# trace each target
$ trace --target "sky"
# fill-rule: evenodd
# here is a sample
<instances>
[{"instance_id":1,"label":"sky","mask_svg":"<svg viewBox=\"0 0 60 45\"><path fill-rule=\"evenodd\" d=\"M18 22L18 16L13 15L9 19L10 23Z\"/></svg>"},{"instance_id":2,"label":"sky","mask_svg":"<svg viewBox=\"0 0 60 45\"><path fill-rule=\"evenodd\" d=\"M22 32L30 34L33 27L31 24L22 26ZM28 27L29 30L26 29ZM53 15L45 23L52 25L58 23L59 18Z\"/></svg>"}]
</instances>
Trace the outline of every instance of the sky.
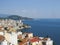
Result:
<instances>
[{"instance_id":1,"label":"sky","mask_svg":"<svg viewBox=\"0 0 60 45\"><path fill-rule=\"evenodd\" d=\"M8 14L19 15L25 17L38 18L60 18L60 0L0 0L0 14Z\"/></svg>"}]
</instances>

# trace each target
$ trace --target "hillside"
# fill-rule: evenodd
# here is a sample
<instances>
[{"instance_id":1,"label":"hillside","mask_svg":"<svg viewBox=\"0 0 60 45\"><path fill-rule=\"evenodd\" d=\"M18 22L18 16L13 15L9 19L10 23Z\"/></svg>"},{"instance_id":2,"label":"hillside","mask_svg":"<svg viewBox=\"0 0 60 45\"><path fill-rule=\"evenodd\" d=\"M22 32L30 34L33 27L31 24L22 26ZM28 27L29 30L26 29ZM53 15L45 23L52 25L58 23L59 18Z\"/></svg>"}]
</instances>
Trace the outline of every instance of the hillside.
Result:
<instances>
[{"instance_id":1,"label":"hillside","mask_svg":"<svg viewBox=\"0 0 60 45\"><path fill-rule=\"evenodd\" d=\"M24 17L17 15L5 15L0 14L1 15L0 18L1 19L9 19L20 20L20 19L23 20L34 20L32 18Z\"/></svg>"}]
</instances>

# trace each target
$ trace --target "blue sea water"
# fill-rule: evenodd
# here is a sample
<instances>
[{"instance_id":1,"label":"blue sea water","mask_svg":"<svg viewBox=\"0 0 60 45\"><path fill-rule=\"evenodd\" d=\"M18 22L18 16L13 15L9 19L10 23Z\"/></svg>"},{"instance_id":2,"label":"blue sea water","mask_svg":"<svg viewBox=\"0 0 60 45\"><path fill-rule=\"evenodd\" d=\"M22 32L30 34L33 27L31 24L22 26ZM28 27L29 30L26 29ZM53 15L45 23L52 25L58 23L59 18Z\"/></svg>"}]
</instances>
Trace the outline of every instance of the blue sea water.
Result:
<instances>
[{"instance_id":1,"label":"blue sea water","mask_svg":"<svg viewBox=\"0 0 60 45\"><path fill-rule=\"evenodd\" d=\"M46 37L47 35L52 38L53 42L54 40L55 45L60 45L60 19L39 19L41 20L36 20L28 21L24 21L24 23L31 25L31 29L25 29L22 31L26 32L30 32L34 33L34 36L41 36Z\"/></svg>"}]
</instances>

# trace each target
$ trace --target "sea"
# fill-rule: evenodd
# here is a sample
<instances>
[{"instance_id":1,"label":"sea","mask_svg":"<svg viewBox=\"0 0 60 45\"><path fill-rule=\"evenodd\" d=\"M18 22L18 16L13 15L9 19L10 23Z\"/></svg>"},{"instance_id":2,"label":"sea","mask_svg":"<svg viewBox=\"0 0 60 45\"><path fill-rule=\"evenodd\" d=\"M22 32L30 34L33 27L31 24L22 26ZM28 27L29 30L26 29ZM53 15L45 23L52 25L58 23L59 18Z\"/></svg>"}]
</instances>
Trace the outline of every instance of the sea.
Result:
<instances>
[{"instance_id":1,"label":"sea","mask_svg":"<svg viewBox=\"0 0 60 45\"><path fill-rule=\"evenodd\" d=\"M36 20L28 20L22 21L26 24L27 24L31 26L31 28L25 29L21 31L24 32L31 32L35 35L33 36L45 37L49 36L54 42L54 45L60 45L60 19L36 19L38 20L34 19Z\"/></svg>"}]
</instances>

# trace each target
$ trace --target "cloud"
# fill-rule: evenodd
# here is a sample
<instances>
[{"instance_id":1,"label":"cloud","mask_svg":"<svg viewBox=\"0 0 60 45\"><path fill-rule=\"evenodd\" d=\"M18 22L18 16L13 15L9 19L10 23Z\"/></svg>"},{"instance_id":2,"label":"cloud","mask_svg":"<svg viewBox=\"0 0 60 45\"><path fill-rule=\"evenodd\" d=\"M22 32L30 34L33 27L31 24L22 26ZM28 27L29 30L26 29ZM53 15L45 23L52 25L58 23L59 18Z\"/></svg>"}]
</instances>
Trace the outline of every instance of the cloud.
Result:
<instances>
[{"instance_id":1,"label":"cloud","mask_svg":"<svg viewBox=\"0 0 60 45\"><path fill-rule=\"evenodd\" d=\"M12 9L5 10L7 9L1 9L0 12L2 14L7 14L18 15L26 17L34 17L32 18L37 17L39 16L36 16L38 11L36 10L38 9L19 9L21 10L15 9L10 10Z\"/></svg>"},{"instance_id":2,"label":"cloud","mask_svg":"<svg viewBox=\"0 0 60 45\"><path fill-rule=\"evenodd\" d=\"M22 9L21 12L23 13L27 13L27 10L26 9Z\"/></svg>"},{"instance_id":3,"label":"cloud","mask_svg":"<svg viewBox=\"0 0 60 45\"><path fill-rule=\"evenodd\" d=\"M60 17L59 13L54 13L54 16L51 11L47 11L46 13L43 9L42 11L34 8L30 9L6 9L8 10L4 9L0 9L0 14L7 14L18 15L26 17L39 18L60 18ZM58 14L58 15L57 16L57 14Z\"/></svg>"}]
</instances>

